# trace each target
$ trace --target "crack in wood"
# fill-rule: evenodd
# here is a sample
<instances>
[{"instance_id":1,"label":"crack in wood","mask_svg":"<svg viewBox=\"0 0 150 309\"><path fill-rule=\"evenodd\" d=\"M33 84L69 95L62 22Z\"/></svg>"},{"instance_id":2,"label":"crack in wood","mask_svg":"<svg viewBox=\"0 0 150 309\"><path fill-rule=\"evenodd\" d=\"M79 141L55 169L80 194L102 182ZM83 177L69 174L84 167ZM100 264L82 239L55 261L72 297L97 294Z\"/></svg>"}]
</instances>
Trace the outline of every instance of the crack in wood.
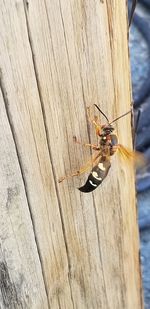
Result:
<instances>
[{"instance_id":1,"label":"crack in wood","mask_svg":"<svg viewBox=\"0 0 150 309\"><path fill-rule=\"evenodd\" d=\"M41 269L43 277L43 281L45 288L45 292L47 296L47 301L49 305L48 293L44 276L43 265L41 256L39 246L38 240L36 236L35 225L34 220L31 209L31 205L30 200L28 194L27 184L25 174L23 168L22 160L19 152L18 147L17 137L15 131L15 130L11 117L9 110L9 103L8 98L3 79L2 71L0 68L0 88L1 90L4 103L7 117L11 132L15 147L16 153L21 174L25 192L27 202L29 210L31 220L32 224L34 237L38 255L41 267ZM50 309L50 306L49 307Z\"/></svg>"},{"instance_id":2,"label":"crack in wood","mask_svg":"<svg viewBox=\"0 0 150 309\"><path fill-rule=\"evenodd\" d=\"M14 283L12 282L9 274L8 267L6 261L0 261L0 287L3 303L6 308L12 309L23 308L23 306L18 296L17 290Z\"/></svg>"},{"instance_id":3,"label":"crack in wood","mask_svg":"<svg viewBox=\"0 0 150 309\"><path fill-rule=\"evenodd\" d=\"M63 221L63 216L61 208L61 204L58 190L57 185L57 181L56 174L54 168L52 156L50 148L49 136L48 131L47 125L45 112L44 108L44 104L41 92L40 82L39 81L37 69L35 60L34 56L32 40L30 33L30 31L28 19L26 9L24 4L24 6L25 14L27 30L30 48L32 57L33 65L37 87L38 92L41 105L42 114L43 116L43 120L46 136L47 145L51 164L52 170L54 177L55 188L57 197L60 214L61 221L62 225L62 229L64 238L64 242L66 250L66 254L68 263L68 280L70 288L70 294L72 302L73 308L75 308L72 292L71 284L70 279L69 272L70 274L71 265L69 256L69 252L66 235L65 228L64 219ZM48 298L48 292L46 286L46 282L44 273L44 269L43 271L43 277L44 279L47 296ZM49 302L49 297L48 300Z\"/></svg>"},{"instance_id":4,"label":"crack in wood","mask_svg":"<svg viewBox=\"0 0 150 309\"><path fill-rule=\"evenodd\" d=\"M96 224L96 228L98 243L99 256L102 267L101 266L102 272L102 274L104 286L105 297L107 305L107 308L109 309L109 304L108 300L107 291L105 279L105 274L103 266L102 253L101 255L100 240L99 230L98 223L98 215L96 210L96 206L94 196L92 193L93 201L94 208L95 218Z\"/></svg>"}]
</instances>

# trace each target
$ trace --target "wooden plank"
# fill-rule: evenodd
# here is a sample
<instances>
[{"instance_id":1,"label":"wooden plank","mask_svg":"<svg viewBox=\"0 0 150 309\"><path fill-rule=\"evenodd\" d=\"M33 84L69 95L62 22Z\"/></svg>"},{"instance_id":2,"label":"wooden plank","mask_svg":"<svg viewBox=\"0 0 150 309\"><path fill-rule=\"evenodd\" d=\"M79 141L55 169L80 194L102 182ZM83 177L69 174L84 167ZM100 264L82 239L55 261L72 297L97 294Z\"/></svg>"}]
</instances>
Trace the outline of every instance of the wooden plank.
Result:
<instances>
[{"instance_id":1,"label":"wooden plank","mask_svg":"<svg viewBox=\"0 0 150 309\"><path fill-rule=\"evenodd\" d=\"M58 184L58 178L67 172L76 169L85 162L90 155L90 151L73 144L73 136L76 135L81 141L95 140L95 136L87 122L86 107L94 103L98 104L110 119L127 111L130 107L131 96L130 89L129 66L127 37L126 6L125 1L119 2L114 0L108 1L89 0L83 1L79 0L31 1L17 1L13 2L4 0L0 10L1 42L2 49L0 61L2 90L5 95L7 111L11 124L20 161L25 188L29 203L43 276L50 308L134 308L142 308L139 264L138 255L138 238L136 218L134 180L133 170L116 157L112 158L112 167L104 183L92 194L82 194L76 189L86 180L85 176ZM128 116L117 123L117 130L121 143L131 148L131 138L130 117ZM40 301L38 306L30 306L30 308L40 308Z\"/></svg>"},{"instance_id":2,"label":"wooden plank","mask_svg":"<svg viewBox=\"0 0 150 309\"><path fill-rule=\"evenodd\" d=\"M46 294L41 267L36 244L32 221L30 215L28 202L21 173L13 137L7 117L2 94L0 91L0 146L0 203L1 207L0 226L0 306L2 308L48 308L47 296Z\"/></svg>"},{"instance_id":3,"label":"wooden plank","mask_svg":"<svg viewBox=\"0 0 150 309\"><path fill-rule=\"evenodd\" d=\"M6 106L13 132L20 162L26 192L29 204L35 232L35 236L39 252L46 290L49 300L49 306L56 308L68 306L72 308L71 296L68 275L68 265L64 238L62 230L62 224L60 218L59 203L56 192L51 164L51 160L47 144L42 112L31 53L27 31L23 1L18 1L14 2L8 1L4 1L1 6L0 12L1 34L1 58L0 62L1 72L1 85L5 96ZM39 300L38 306L30 305L29 308L41 308ZM32 293L32 286L30 286L30 277L29 279L29 287ZM21 246L27 246L24 242Z\"/></svg>"}]
</instances>

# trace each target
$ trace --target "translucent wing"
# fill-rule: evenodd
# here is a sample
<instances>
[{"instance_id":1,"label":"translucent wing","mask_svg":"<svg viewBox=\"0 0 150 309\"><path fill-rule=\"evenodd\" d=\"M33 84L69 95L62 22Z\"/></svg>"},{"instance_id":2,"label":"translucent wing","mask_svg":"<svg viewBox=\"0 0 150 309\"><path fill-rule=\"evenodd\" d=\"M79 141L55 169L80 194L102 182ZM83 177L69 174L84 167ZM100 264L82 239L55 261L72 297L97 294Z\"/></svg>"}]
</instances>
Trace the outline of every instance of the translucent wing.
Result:
<instances>
[{"instance_id":1,"label":"translucent wing","mask_svg":"<svg viewBox=\"0 0 150 309\"><path fill-rule=\"evenodd\" d=\"M117 148L119 153L122 157L124 159L129 161L127 162L133 162L136 166L137 167L144 167L146 164L146 160L143 154L139 152L135 151L133 151L127 148L120 144L116 146L118 147Z\"/></svg>"}]
</instances>

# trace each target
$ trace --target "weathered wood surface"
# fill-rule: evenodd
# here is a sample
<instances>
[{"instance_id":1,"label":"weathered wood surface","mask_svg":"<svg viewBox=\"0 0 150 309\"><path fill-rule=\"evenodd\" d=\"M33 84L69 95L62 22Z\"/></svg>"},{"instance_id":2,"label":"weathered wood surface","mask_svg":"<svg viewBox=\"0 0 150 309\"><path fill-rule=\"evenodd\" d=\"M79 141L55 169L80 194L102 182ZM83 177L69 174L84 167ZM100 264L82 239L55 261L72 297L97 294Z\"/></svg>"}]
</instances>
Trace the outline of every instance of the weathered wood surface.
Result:
<instances>
[{"instance_id":1,"label":"weathered wood surface","mask_svg":"<svg viewBox=\"0 0 150 309\"><path fill-rule=\"evenodd\" d=\"M123 164L116 155L112 160L112 167L103 184L92 194L83 194L76 189L85 181L87 175L58 184L58 178L71 170L75 170L85 162L90 155L90 151L73 144L72 138L75 134L82 142L95 138L87 122L86 107L96 102L110 119L129 110L131 97L130 87L126 11L126 1L74 0L27 0L2 0L0 7L0 153L0 205L1 209L0 226L0 308L68 308L137 309L142 308L141 299L138 242L133 169ZM117 127L120 142L127 146L131 147L130 115L118 122Z\"/></svg>"}]
</instances>

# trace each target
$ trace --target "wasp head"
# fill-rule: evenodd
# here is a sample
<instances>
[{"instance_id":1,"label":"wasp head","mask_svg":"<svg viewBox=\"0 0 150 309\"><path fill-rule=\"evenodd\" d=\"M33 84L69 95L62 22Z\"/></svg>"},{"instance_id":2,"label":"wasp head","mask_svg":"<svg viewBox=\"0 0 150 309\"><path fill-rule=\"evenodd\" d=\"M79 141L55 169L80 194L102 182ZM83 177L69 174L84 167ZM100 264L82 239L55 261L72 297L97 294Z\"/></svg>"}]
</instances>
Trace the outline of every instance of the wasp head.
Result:
<instances>
[{"instance_id":1,"label":"wasp head","mask_svg":"<svg viewBox=\"0 0 150 309\"><path fill-rule=\"evenodd\" d=\"M102 131L101 136L105 136L109 135L114 131L114 127L110 124L105 124L107 125L102 125L101 130L102 128Z\"/></svg>"}]
</instances>

